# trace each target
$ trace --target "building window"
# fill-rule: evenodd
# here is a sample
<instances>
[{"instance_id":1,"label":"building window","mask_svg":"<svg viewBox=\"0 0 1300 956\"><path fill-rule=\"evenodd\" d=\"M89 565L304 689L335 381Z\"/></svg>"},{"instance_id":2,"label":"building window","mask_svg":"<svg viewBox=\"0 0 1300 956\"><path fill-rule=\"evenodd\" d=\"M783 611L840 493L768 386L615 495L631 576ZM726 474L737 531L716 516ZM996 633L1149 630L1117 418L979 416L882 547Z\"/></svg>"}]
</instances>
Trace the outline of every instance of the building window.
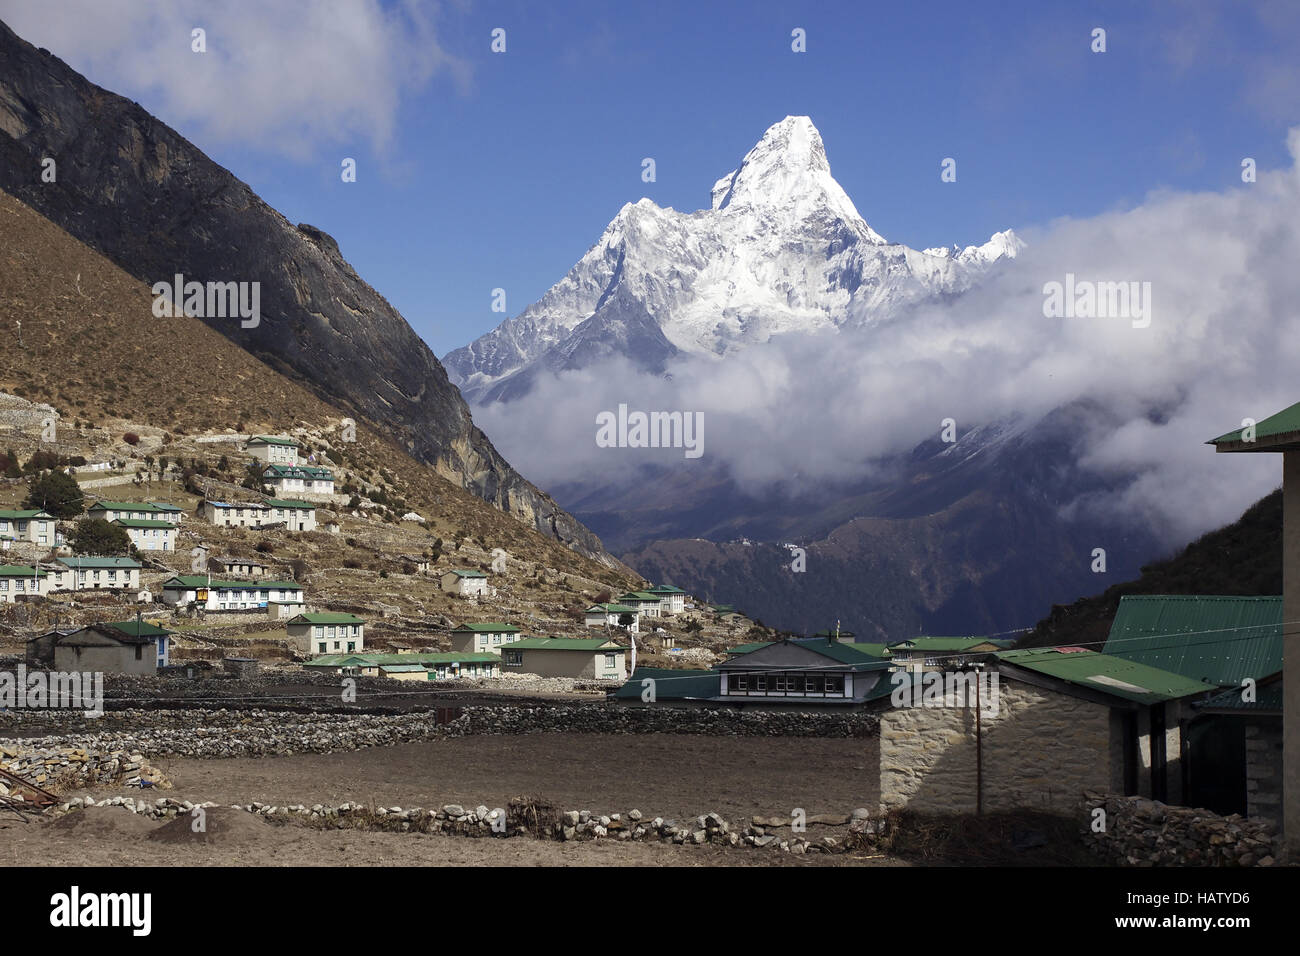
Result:
<instances>
[{"instance_id":1,"label":"building window","mask_svg":"<svg viewBox=\"0 0 1300 956\"><path fill-rule=\"evenodd\" d=\"M616 660L617 654L612 652L605 654L605 668L609 670L615 669L617 665Z\"/></svg>"},{"instance_id":2,"label":"building window","mask_svg":"<svg viewBox=\"0 0 1300 956\"><path fill-rule=\"evenodd\" d=\"M829 694L842 695L844 691L843 675L830 675L825 678L825 692Z\"/></svg>"},{"instance_id":3,"label":"building window","mask_svg":"<svg viewBox=\"0 0 1300 956\"><path fill-rule=\"evenodd\" d=\"M320 642L318 645L318 652L322 654L326 652L326 643Z\"/></svg>"}]
</instances>

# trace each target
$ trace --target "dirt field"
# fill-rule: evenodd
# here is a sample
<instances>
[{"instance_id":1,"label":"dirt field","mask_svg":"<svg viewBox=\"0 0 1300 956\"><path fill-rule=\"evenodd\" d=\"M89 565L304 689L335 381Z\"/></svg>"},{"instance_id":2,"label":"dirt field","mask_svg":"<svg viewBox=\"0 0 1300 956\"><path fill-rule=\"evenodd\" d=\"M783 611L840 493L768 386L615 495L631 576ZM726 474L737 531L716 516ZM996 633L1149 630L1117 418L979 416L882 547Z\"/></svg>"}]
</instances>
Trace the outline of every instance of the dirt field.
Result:
<instances>
[{"instance_id":1,"label":"dirt field","mask_svg":"<svg viewBox=\"0 0 1300 956\"><path fill-rule=\"evenodd\" d=\"M207 840L203 841L171 823L157 823L140 818L121 808L90 808L49 823L0 822L0 866L231 866L731 866L736 865L861 866L902 865L899 861L868 853L833 855L812 854L801 857L775 851L621 843L563 843L526 838L482 839L415 833L406 834L353 831L320 831L292 826L276 826L239 811L209 810Z\"/></svg>"},{"instance_id":2,"label":"dirt field","mask_svg":"<svg viewBox=\"0 0 1300 956\"><path fill-rule=\"evenodd\" d=\"M512 797L528 794L567 809L622 812L635 808L652 815L683 816L715 811L731 821L757 814L788 814L797 806L810 813L843 812L878 804L876 738L779 738L642 735L539 734L518 736L478 736L333 754L223 760L161 759L154 761L176 785L168 797L220 803L334 803L357 801L386 805L436 807L449 803L502 806Z\"/></svg>"},{"instance_id":3,"label":"dirt field","mask_svg":"<svg viewBox=\"0 0 1300 956\"><path fill-rule=\"evenodd\" d=\"M812 814L876 806L876 739L778 738L548 734L511 737L483 736L331 754L225 760L158 759L175 786L166 796L221 804L373 802L382 805L437 807L447 803L504 805L511 797L526 794L571 809L686 817L713 810L741 826L754 814L788 814L797 806ZM0 821L0 865L386 865L722 866L727 865L899 865L899 861L870 854L795 857L779 852L612 842L569 844L523 838L501 840L418 834L314 830L274 825L239 811L211 810L206 837L191 836L183 821L159 824L118 808L94 808L49 822ZM98 795L139 791L103 790Z\"/></svg>"}]
</instances>

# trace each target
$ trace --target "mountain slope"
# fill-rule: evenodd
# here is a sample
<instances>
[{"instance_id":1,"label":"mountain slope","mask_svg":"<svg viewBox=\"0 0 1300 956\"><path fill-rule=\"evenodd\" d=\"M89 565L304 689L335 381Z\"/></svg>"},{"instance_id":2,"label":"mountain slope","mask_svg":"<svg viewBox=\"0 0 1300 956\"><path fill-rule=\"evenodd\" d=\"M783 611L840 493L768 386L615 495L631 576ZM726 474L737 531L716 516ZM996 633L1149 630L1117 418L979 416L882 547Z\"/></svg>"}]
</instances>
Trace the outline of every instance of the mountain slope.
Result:
<instances>
[{"instance_id":1,"label":"mountain slope","mask_svg":"<svg viewBox=\"0 0 1300 956\"><path fill-rule=\"evenodd\" d=\"M54 445L28 445L62 452L60 442L94 436L114 439L105 454L123 455L119 419L146 423L179 436L234 431L283 433L297 426L334 436L331 454L344 459L337 476L388 473L410 507L427 518L427 542L438 536L450 539L455 530L509 550L509 554L616 588L641 583L622 566L611 567L578 554L555 539L527 527L409 456L382 429L358 418L354 443L340 444L338 427L346 412L333 407L192 317L153 318L150 289L16 199L0 190L0 303L6 315L21 317L21 345L15 333L0 354L0 390L54 406L59 412ZM21 448L37 435L14 437L6 419L9 440ZM508 580L525 566L512 561L504 578Z\"/></svg>"},{"instance_id":2,"label":"mountain slope","mask_svg":"<svg viewBox=\"0 0 1300 956\"><path fill-rule=\"evenodd\" d=\"M192 144L132 102L92 84L54 56L27 43L0 22L0 186L149 285L181 273L188 281L260 282L261 322L245 329L237 319L205 318L217 331L351 415L382 425L400 446L447 477L515 517L589 555L608 559L598 539L512 468L474 424L465 403L437 360L396 310L360 278L342 256L334 240L313 226L293 225ZM41 182L42 159L57 160L57 182Z\"/></svg>"},{"instance_id":3,"label":"mountain slope","mask_svg":"<svg viewBox=\"0 0 1300 956\"><path fill-rule=\"evenodd\" d=\"M737 167L713 186L711 208L689 213L661 207L646 199L624 205L599 239L561 281L519 315L443 359L452 378L472 403L515 399L527 393L536 372L579 368L619 353L645 370L660 371L667 360L679 353L725 355L777 335L848 327L885 320L918 299L961 292L997 260L1014 257L1023 244L1008 230L981 246L920 251L889 242L870 227L832 176L821 137L809 118L790 116L770 127Z\"/></svg>"},{"instance_id":4,"label":"mountain slope","mask_svg":"<svg viewBox=\"0 0 1300 956\"><path fill-rule=\"evenodd\" d=\"M1112 586L1099 595L1083 598L1065 606L1055 606L1018 645L1027 647L1085 645L1098 650L1105 641L1121 598L1126 595L1153 594L1208 594L1266 596L1282 594L1282 494L1279 489L1250 507L1236 522L1200 537L1173 557L1145 565L1136 579Z\"/></svg>"}]
</instances>

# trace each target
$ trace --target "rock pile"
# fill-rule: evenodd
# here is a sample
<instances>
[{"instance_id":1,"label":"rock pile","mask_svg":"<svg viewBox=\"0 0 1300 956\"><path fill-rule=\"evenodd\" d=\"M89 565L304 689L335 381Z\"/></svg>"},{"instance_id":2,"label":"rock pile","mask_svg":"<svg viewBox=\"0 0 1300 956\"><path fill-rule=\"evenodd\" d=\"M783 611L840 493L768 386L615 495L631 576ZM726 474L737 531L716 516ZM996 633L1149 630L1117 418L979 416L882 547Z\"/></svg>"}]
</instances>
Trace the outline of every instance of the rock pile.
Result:
<instances>
[{"instance_id":1,"label":"rock pile","mask_svg":"<svg viewBox=\"0 0 1300 956\"><path fill-rule=\"evenodd\" d=\"M171 785L160 770L150 765L144 756L133 748L97 749L82 747L33 748L0 746L0 767L46 790L55 793L98 785L119 784L132 787L169 789ZM4 781L0 781L0 795L10 796L11 787Z\"/></svg>"},{"instance_id":2,"label":"rock pile","mask_svg":"<svg viewBox=\"0 0 1300 956\"><path fill-rule=\"evenodd\" d=\"M1198 865L1205 866L1272 866L1277 860L1277 828L1268 821L1247 819L1237 814L1223 817L1208 810L1171 806L1142 797L1086 793L1084 800L1084 839L1091 849L1110 863L1133 866Z\"/></svg>"}]
</instances>

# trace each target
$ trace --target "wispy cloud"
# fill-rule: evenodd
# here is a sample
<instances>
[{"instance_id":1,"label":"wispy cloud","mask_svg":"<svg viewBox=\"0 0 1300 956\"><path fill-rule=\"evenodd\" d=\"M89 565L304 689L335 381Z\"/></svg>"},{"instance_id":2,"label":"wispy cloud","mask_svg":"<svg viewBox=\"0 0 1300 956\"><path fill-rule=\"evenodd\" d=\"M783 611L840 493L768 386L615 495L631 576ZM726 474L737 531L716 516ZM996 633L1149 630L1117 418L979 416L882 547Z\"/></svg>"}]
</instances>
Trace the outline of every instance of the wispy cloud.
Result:
<instances>
[{"instance_id":1,"label":"wispy cloud","mask_svg":"<svg viewBox=\"0 0 1300 956\"><path fill-rule=\"evenodd\" d=\"M381 156L393 141L403 101L426 86L435 74L445 73L463 88L471 81L470 66L438 45L437 5L411 0L386 5L374 0L319 0L295 5L243 0L214 4L200 0L58 0L37 4L19 0L0 0L0 17L25 39L47 48L98 84L136 98L162 119L205 144L234 143L302 160L323 147L362 143ZM192 52L192 30L206 31L206 53Z\"/></svg>"},{"instance_id":2,"label":"wispy cloud","mask_svg":"<svg viewBox=\"0 0 1300 956\"><path fill-rule=\"evenodd\" d=\"M1203 442L1249 418L1260 419L1300 399L1294 370L1300 361L1300 231L1300 172L1295 165L1221 193L1159 193L1130 210L1059 222L1026 236L1030 246L1000 274L956 302L935 305L867 331L778 339L728 358L693 357L672 365L668 378L638 373L622 362L546 378L525 402L477 408L475 418L514 463L540 483L616 480L655 452L596 447L595 414L623 403L637 409L703 411L707 424L705 462L722 463L745 491L822 487L868 475L875 463L938 436L942 418L955 418L960 429L1013 417L1030 424L1058 407L1081 401L1097 411L1082 433L1066 437L1078 447L1078 467L1118 478L1123 489L1109 500L1087 502L1156 527L1177 542L1235 518L1245 506L1280 483L1280 464L1273 456L1217 456ZM1145 329L1124 318L1045 318L1043 286L1069 273L1086 280L1151 283L1151 322ZM666 450L656 457L681 469L700 466ZM1287 138L1293 157L1300 155L1300 128Z\"/></svg>"}]
</instances>

